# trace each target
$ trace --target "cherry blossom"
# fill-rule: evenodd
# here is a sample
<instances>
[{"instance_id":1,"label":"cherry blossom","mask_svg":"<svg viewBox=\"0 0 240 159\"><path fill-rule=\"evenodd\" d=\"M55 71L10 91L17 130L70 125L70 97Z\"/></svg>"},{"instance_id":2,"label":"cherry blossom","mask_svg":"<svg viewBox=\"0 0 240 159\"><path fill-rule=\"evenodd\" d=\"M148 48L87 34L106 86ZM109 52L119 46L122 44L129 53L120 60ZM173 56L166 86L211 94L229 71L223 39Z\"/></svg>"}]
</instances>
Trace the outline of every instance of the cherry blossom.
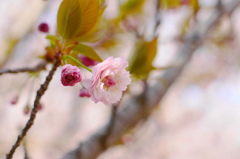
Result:
<instances>
[{"instance_id":1,"label":"cherry blossom","mask_svg":"<svg viewBox=\"0 0 240 159\"><path fill-rule=\"evenodd\" d=\"M121 99L122 95L122 92L126 90L128 85L132 82L131 81L130 75L128 71L126 71L126 67L128 66L128 62L125 59L121 58L116 58L110 57L108 58L102 62L96 65L92 68L92 77L89 79L84 79L82 82L83 86L88 89L89 93L90 94L92 99L95 103L99 102L103 102L105 105L109 105L113 104L117 102Z\"/></svg>"}]
</instances>

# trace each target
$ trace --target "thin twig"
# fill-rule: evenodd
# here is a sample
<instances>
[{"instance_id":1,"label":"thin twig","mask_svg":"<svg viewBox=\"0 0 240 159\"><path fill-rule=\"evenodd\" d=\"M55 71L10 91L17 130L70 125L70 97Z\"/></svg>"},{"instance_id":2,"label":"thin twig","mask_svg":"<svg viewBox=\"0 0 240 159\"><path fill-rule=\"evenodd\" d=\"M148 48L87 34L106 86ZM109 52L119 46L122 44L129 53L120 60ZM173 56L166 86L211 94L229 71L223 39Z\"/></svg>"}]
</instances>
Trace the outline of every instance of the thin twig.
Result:
<instances>
[{"instance_id":1,"label":"thin twig","mask_svg":"<svg viewBox=\"0 0 240 159\"><path fill-rule=\"evenodd\" d=\"M56 70L59 65L59 61L57 60L54 64L51 70L46 78L45 82L42 84L37 92L32 111L29 119L21 133L18 137L15 143L12 147L10 151L6 156L7 159L12 159L14 153L16 149L20 144L33 124L36 117L38 111L38 107L40 104L40 100L43 95L47 89L50 82L51 81L54 74Z\"/></svg>"},{"instance_id":2,"label":"thin twig","mask_svg":"<svg viewBox=\"0 0 240 159\"><path fill-rule=\"evenodd\" d=\"M6 69L0 70L0 75L9 73L12 74L27 72L35 72L41 70L45 68L47 64L47 62L43 62L38 64L34 67L27 67L15 69Z\"/></svg>"}]
</instances>

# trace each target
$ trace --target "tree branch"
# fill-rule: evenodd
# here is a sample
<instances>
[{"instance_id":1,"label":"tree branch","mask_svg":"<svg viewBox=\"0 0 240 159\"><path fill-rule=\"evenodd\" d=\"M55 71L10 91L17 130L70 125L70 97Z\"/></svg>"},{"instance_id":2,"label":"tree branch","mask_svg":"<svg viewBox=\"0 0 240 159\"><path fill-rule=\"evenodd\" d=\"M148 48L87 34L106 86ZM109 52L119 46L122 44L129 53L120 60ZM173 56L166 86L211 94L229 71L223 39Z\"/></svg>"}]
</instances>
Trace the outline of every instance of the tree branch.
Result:
<instances>
[{"instance_id":1,"label":"tree branch","mask_svg":"<svg viewBox=\"0 0 240 159\"><path fill-rule=\"evenodd\" d=\"M33 107L32 111L30 115L30 117L24 128L21 133L18 137L15 143L12 147L10 151L6 156L7 159L12 159L14 153L18 146L19 146L26 135L28 131L31 127L33 124L36 117L38 111L38 107L40 104L40 100L41 98L44 94L47 89L50 82L51 81L54 74L56 70L60 63L59 60L56 60L51 70L46 78L45 82L42 84L37 92Z\"/></svg>"},{"instance_id":2,"label":"tree branch","mask_svg":"<svg viewBox=\"0 0 240 159\"><path fill-rule=\"evenodd\" d=\"M108 147L106 142L109 135L111 135L111 134L113 130L113 128L115 124L116 116L118 108L118 105L114 105L113 107L112 105L111 116L109 122L104 130L105 130L101 139L101 144L103 148L107 148Z\"/></svg>"},{"instance_id":3,"label":"tree branch","mask_svg":"<svg viewBox=\"0 0 240 159\"><path fill-rule=\"evenodd\" d=\"M106 129L108 129L108 125L84 142L80 144L81 145L62 158L67 159L94 159L108 148L118 141L121 135L128 130L132 128L142 119L150 115L151 111L156 107L166 93L170 87L177 79L183 70L186 65L190 60L194 52L204 41L208 36L213 27L220 21L221 17L225 14L231 14L236 8L240 4L240 0L235 0L229 8L221 9L217 7L214 14L210 15L208 21L203 23L197 24L195 29L190 32L186 35L185 39L184 44L180 50L179 54L176 58L176 61L178 61L178 67L174 68L167 69L164 73L160 78L164 78L166 82L162 83L158 81L153 86L146 87L144 93L138 96L130 98L129 100L125 102L126 106L124 106L124 109L119 110L115 116L115 121L110 135L109 133L106 139L106 146L103 148L101 144L102 137L106 133ZM145 98L145 102L141 101Z\"/></svg>"},{"instance_id":4,"label":"tree branch","mask_svg":"<svg viewBox=\"0 0 240 159\"><path fill-rule=\"evenodd\" d=\"M6 69L0 70L0 75L6 74L9 73L13 74L17 73L28 72L34 72L45 69L45 68L47 64L47 62L43 62L38 64L34 67L27 67L15 69Z\"/></svg>"}]
</instances>

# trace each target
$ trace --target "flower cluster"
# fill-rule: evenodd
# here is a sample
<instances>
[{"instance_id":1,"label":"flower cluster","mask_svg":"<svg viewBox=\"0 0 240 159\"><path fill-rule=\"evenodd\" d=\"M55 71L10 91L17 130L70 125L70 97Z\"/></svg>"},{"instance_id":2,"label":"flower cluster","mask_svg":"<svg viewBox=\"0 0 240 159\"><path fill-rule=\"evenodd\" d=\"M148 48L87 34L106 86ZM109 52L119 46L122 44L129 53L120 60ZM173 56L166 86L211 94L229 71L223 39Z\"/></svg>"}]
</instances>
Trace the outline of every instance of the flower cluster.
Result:
<instances>
[{"instance_id":1,"label":"flower cluster","mask_svg":"<svg viewBox=\"0 0 240 159\"><path fill-rule=\"evenodd\" d=\"M84 88L81 89L79 96L82 97L91 97L91 98L95 103L99 102L103 102L105 105L109 105L113 104L117 102L121 99L122 95L122 92L126 90L128 85L132 82L131 81L130 75L128 71L126 71L126 67L128 66L128 62L125 59L121 58L116 58L110 57L105 60L104 61L93 66L92 71L92 77L88 79L82 79L80 70L75 66L70 65L68 64L63 66L61 80L63 85L66 86L72 86L81 81Z\"/></svg>"}]
</instances>

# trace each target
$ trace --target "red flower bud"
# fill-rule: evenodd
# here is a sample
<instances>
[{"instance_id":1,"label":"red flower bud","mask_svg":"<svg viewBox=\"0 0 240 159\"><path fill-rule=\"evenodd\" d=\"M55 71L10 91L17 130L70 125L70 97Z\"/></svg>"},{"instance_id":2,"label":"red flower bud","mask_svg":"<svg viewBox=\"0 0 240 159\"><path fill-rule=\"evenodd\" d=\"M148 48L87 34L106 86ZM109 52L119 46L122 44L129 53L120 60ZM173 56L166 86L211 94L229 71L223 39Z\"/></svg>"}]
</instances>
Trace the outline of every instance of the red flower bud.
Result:
<instances>
[{"instance_id":1,"label":"red flower bud","mask_svg":"<svg viewBox=\"0 0 240 159\"><path fill-rule=\"evenodd\" d=\"M43 106L40 102L40 106L39 104L38 109L39 111L43 109Z\"/></svg>"},{"instance_id":2,"label":"red flower bud","mask_svg":"<svg viewBox=\"0 0 240 159\"><path fill-rule=\"evenodd\" d=\"M47 33L49 31L49 27L47 23L42 23L38 26L38 30L41 32Z\"/></svg>"},{"instance_id":3,"label":"red flower bud","mask_svg":"<svg viewBox=\"0 0 240 159\"><path fill-rule=\"evenodd\" d=\"M15 96L11 101L10 103L13 105L17 104L18 100L18 96Z\"/></svg>"},{"instance_id":4,"label":"red flower bud","mask_svg":"<svg viewBox=\"0 0 240 159\"><path fill-rule=\"evenodd\" d=\"M25 115L28 115L30 111L30 107L27 105L24 109L23 111Z\"/></svg>"},{"instance_id":5,"label":"red flower bud","mask_svg":"<svg viewBox=\"0 0 240 159\"><path fill-rule=\"evenodd\" d=\"M61 81L64 86L74 86L74 85L82 80L80 69L78 67L70 65L71 64L67 64L63 66L62 69L61 77Z\"/></svg>"}]
</instances>

